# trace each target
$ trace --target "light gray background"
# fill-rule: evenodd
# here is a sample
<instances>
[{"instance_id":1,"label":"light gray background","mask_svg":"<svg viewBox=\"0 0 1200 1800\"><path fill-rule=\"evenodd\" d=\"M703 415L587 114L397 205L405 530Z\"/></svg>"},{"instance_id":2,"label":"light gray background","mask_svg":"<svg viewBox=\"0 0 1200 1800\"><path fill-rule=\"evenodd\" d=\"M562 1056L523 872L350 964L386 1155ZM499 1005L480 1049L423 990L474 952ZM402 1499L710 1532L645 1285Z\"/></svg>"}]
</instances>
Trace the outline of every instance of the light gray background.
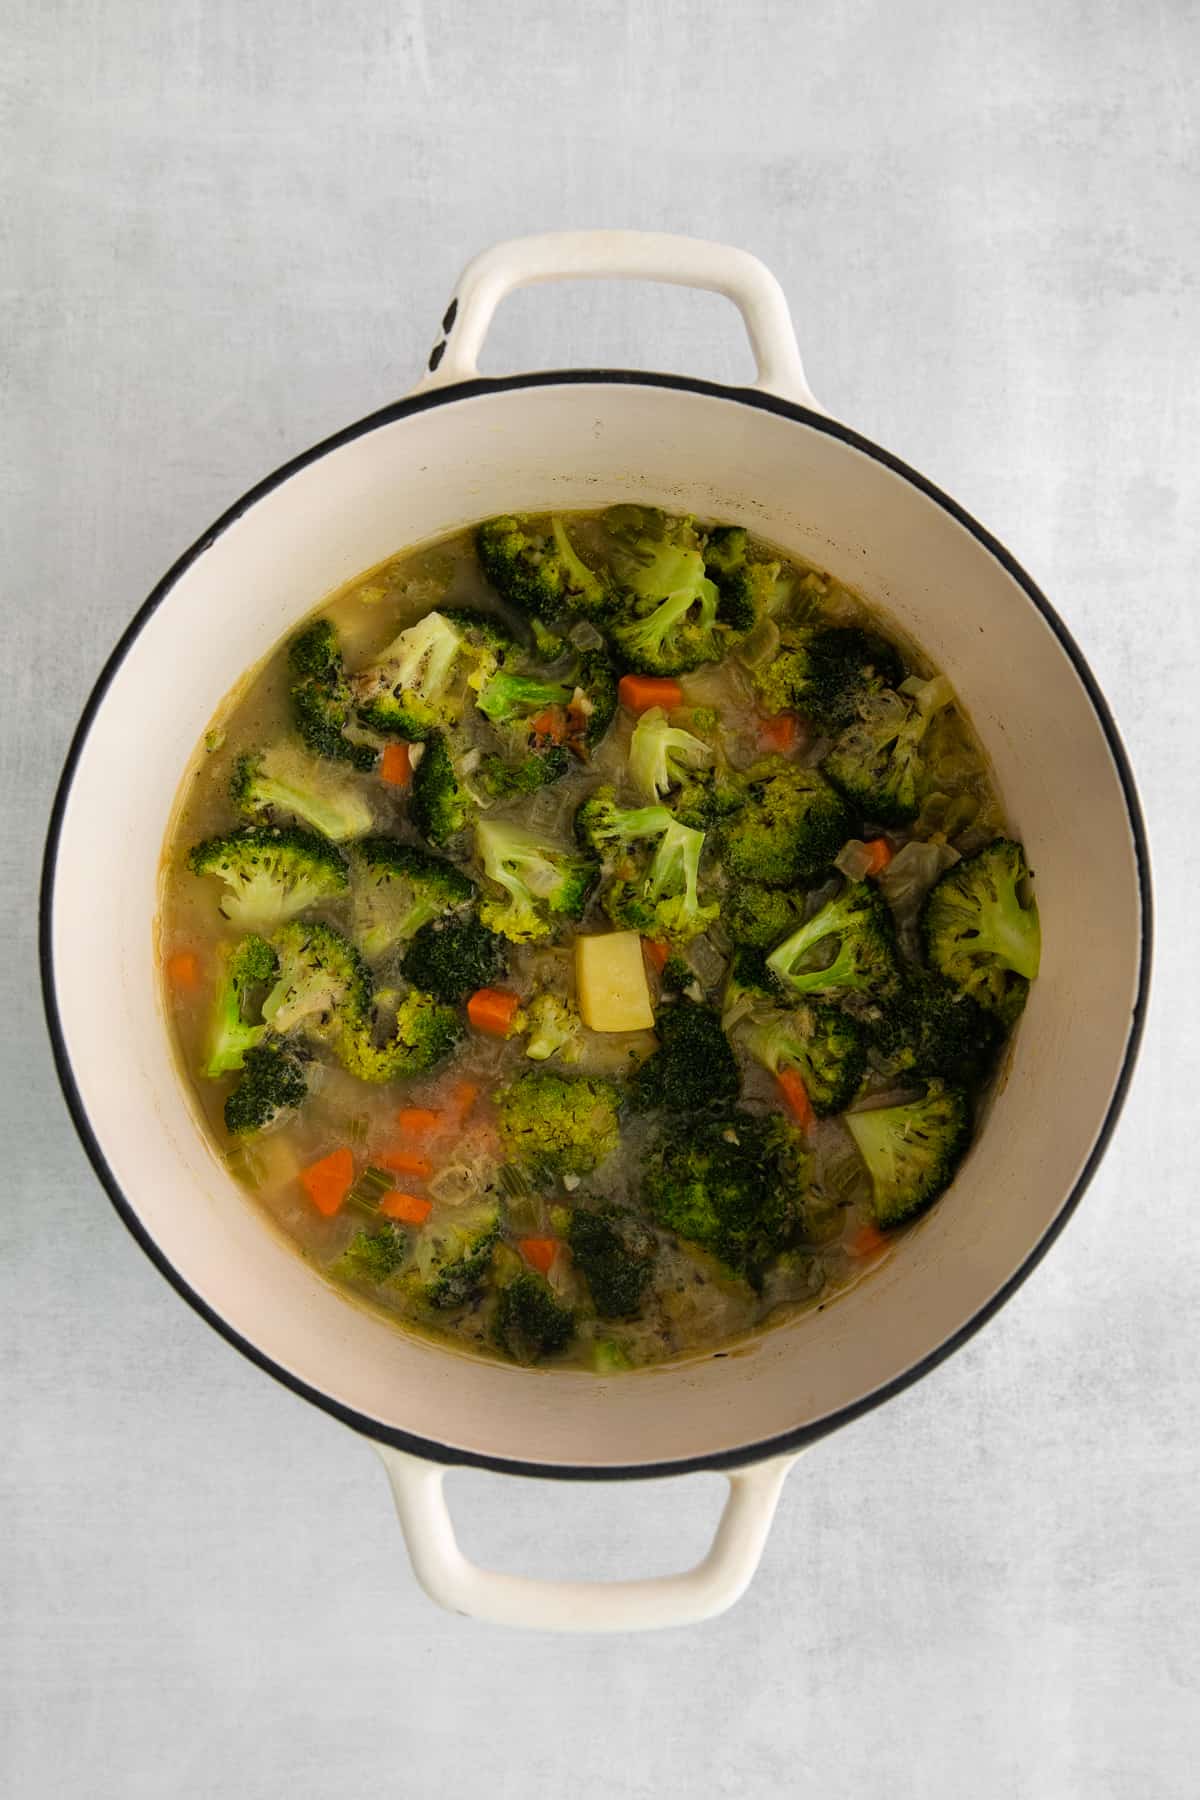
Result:
<instances>
[{"instance_id":1,"label":"light gray background","mask_svg":"<svg viewBox=\"0 0 1200 1800\"><path fill-rule=\"evenodd\" d=\"M1186 0L1000 4L593 1L573 19L546 0L453 5L9 0L4 63L4 625L10 701L2 707L4 965L1 1104L4 1108L0 1786L9 1795L337 1800L370 1792L626 1795L1122 1798L1197 1792L1197 1093L1197 539L1200 12ZM813 1451L791 1479L757 1584L737 1612L708 1627L646 1640L572 1641L500 1633L439 1614L415 1590L372 1451L244 1363L174 1297L111 1213L73 1137L50 1070L34 976L33 889L45 815L72 723L114 638L162 570L239 492L282 459L404 390L419 370L459 265L486 242L532 229L601 223L692 231L759 251L791 295L814 388L837 414L914 462L989 524L1044 584L1090 656L1128 739L1156 843L1161 942L1157 994L1139 1079L1103 1173L1053 1255L985 1334L915 1390ZM511 1567L599 1574L676 1567L700 1550L716 1509L716 1480L584 1492L466 1475L451 1482L467 1547ZM528 294L505 307L488 352L491 369L608 361L738 378L748 361L725 303L663 291L600 287Z\"/></svg>"}]
</instances>

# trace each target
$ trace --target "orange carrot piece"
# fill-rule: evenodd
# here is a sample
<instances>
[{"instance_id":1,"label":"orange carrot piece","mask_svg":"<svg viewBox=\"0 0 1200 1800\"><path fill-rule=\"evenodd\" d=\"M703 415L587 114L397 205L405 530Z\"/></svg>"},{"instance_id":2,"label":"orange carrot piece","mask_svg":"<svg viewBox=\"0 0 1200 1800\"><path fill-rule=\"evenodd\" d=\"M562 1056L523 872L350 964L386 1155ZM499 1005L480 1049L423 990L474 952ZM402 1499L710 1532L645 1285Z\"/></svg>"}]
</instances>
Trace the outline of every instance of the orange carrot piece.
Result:
<instances>
[{"instance_id":1,"label":"orange carrot piece","mask_svg":"<svg viewBox=\"0 0 1200 1800\"><path fill-rule=\"evenodd\" d=\"M618 683L618 695L621 704L632 712L640 713L655 707L661 707L668 711L681 705L683 701L683 693L679 682L669 678L657 678L634 674L625 674Z\"/></svg>"},{"instance_id":2,"label":"orange carrot piece","mask_svg":"<svg viewBox=\"0 0 1200 1800\"><path fill-rule=\"evenodd\" d=\"M518 1240L517 1247L524 1259L534 1268L543 1275L547 1274L555 1259L559 1247L557 1239L544 1237L528 1237Z\"/></svg>"},{"instance_id":3,"label":"orange carrot piece","mask_svg":"<svg viewBox=\"0 0 1200 1800\"><path fill-rule=\"evenodd\" d=\"M381 1215L415 1226L423 1224L432 1211L432 1203L427 1199L394 1189L383 1196L378 1208Z\"/></svg>"},{"instance_id":4,"label":"orange carrot piece","mask_svg":"<svg viewBox=\"0 0 1200 1800\"><path fill-rule=\"evenodd\" d=\"M502 1038L510 1036L520 1005L519 997L507 990L485 987L474 992L467 1001L467 1016L473 1029L487 1035Z\"/></svg>"},{"instance_id":5,"label":"orange carrot piece","mask_svg":"<svg viewBox=\"0 0 1200 1800\"><path fill-rule=\"evenodd\" d=\"M777 1085L787 1108L804 1131L810 1131L815 1121L815 1115L803 1080L795 1070L785 1069L776 1076Z\"/></svg>"},{"instance_id":6,"label":"orange carrot piece","mask_svg":"<svg viewBox=\"0 0 1200 1800\"><path fill-rule=\"evenodd\" d=\"M886 839L879 838L867 842L865 847L871 857L864 873L870 876L877 876L888 866L894 854Z\"/></svg>"},{"instance_id":7,"label":"orange carrot piece","mask_svg":"<svg viewBox=\"0 0 1200 1800\"><path fill-rule=\"evenodd\" d=\"M443 1123L443 1117L440 1113L429 1108L417 1107L406 1107L398 1109L396 1119L404 1137L421 1138L429 1136L436 1132Z\"/></svg>"},{"instance_id":8,"label":"orange carrot piece","mask_svg":"<svg viewBox=\"0 0 1200 1800\"><path fill-rule=\"evenodd\" d=\"M199 959L194 951L181 951L173 954L167 958L165 968L167 979L172 986L181 990L194 990L199 986L200 970Z\"/></svg>"},{"instance_id":9,"label":"orange carrot piece","mask_svg":"<svg viewBox=\"0 0 1200 1800\"><path fill-rule=\"evenodd\" d=\"M412 774L412 767L409 744L405 741L391 741L383 749L379 764L379 776L384 783L404 788L409 784Z\"/></svg>"},{"instance_id":10,"label":"orange carrot piece","mask_svg":"<svg viewBox=\"0 0 1200 1800\"><path fill-rule=\"evenodd\" d=\"M412 1175L426 1179L432 1171L431 1159L421 1153L410 1149L399 1148L380 1151L372 1158L377 1164L393 1172Z\"/></svg>"},{"instance_id":11,"label":"orange carrot piece","mask_svg":"<svg viewBox=\"0 0 1200 1800\"><path fill-rule=\"evenodd\" d=\"M790 753L796 746L799 734L798 720L793 713L785 712L759 720L759 738L764 747L779 754Z\"/></svg>"},{"instance_id":12,"label":"orange carrot piece","mask_svg":"<svg viewBox=\"0 0 1200 1800\"><path fill-rule=\"evenodd\" d=\"M858 1258L875 1257L887 1247L888 1237L874 1225L868 1223L863 1225L850 1241L847 1247L851 1255Z\"/></svg>"},{"instance_id":13,"label":"orange carrot piece","mask_svg":"<svg viewBox=\"0 0 1200 1800\"><path fill-rule=\"evenodd\" d=\"M333 1217L340 1211L354 1179L354 1157L348 1148L341 1147L299 1172L299 1180L312 1203L323 1216Z\"/></svg>"},{"instance_id":14,"label":"orange carrot piece","mask_svg":"<svg viewBox=\"0 0 1200 1800\"><path fill-rule=\"evenodd\" d=\"M557 745L565 744L568 734L568 720L565 711L560 707L548 707L533 717L529 722L529 730L532 737Z\"/></svg>"},{"instance_id":15,"label":"orange carrot piece","mask_svg":"<svg viewBox=\"0 0 1200 1800\"><path fill-rule=\"evenodd\" d=\"M457 1115L457 1124L462 1125L472 1112L479 1095L478 1084L462 1080L455 1083L452 1092L452 1099Z\"/></svg>"},{"instance_id":16,"label":"orange carrot piece","mask_svg":"<svg viewBox=\"0 0 1200 1800\"><path fill-rule=\"evenodd\" d=\"M643 952L647 960L657 973L661 975L669 958L670 951L667 944L660 941L643 938L642 943Z\"/></svg>"}]
</instances>

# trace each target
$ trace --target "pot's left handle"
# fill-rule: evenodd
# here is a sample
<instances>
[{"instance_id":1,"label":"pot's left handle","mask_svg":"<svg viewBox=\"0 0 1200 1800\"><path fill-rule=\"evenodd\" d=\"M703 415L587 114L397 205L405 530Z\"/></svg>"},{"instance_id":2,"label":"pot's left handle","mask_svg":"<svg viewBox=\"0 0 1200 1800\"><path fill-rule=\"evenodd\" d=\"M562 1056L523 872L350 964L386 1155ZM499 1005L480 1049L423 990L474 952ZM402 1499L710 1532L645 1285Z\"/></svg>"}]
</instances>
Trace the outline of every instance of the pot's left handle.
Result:
<instances>
[{"instance_id":1,"label":"pot's left handle","mask_svg":"<svg viewBox=\"0 0 1200 1800\"><path fill-rule=\"evenodd\" d=\"M391 1482L399 1518L417 1579L431 1599L448 1610L493 1623L567 1632L634 1631L690 1624L716 1616L734 1604L745 1591L759 1563L784 1480L796 1458L794 1453L728 1472L729 1494L709 1551L696 1567L675 1575L618 1582L537 1580L484 1569L469 1561L459 1547L444 1495L444 1467L377 1443Z\"/></svg>"},{"instance_id":2,"label":"pot's left handle","mask_svg":"<svg viewBox=\"0 0 1200 1800\"><path fill-rule=\"evenodd\" d=\"M529 284L572 279L632 279L690 287L723 294L739 308L757 367L757 388L821 411L807 384L787 300L777 279L758 258L739 248L687 236L626 230L589 230L548 233L501 242L475 257L464 270L442 321L442 334L430 355L427 372L416 391L463 382L478 377L478 358L498 304L512 290Z\"/></svg>"}]
</instances>

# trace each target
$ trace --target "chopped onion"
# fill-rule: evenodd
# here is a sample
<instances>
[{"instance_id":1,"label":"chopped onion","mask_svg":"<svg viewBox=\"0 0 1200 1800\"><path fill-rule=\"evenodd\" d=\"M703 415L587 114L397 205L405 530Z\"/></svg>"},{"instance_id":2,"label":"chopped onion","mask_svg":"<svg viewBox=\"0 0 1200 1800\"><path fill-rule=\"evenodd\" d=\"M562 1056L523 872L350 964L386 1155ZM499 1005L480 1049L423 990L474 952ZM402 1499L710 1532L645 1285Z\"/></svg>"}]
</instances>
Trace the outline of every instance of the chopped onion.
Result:
<instances>
[{"instance_id":1,"label":"chopped onion","mask_svg":"<svg viewBox=\"0 0 1200 1800\"><path fill-rule=\"evenodd\" d=\"M874 865L874 856L869 846L861 840L852 838L845 843L834 861L834 865L849 881L856 882L864 879L868 872Z\"/></svg>"},{"instance_id":2,"label":"chopped onion","mask_svg":"<svg viewBox=\"0 0 1200 1800\"><path fill-rule=\"evenodd\" d=\"M425 753L425 743L413 742L408 747L410 769L415 769Z\"/></svg>"},{"instance_id":3,"label":"chopped onion","mask_svg":"<svg viewBox=\"0 0 1200 1800\"><path fill-rule=\"evenodd\" d=\"M781 640L779 628L771 618L765 617L756 624L737 648L736 655L743 664L751 668L758 667L772 660L778 652Z\"/></svg>"},{"instance_id":4,"label":"chopped onion","mask_svg":"<svg viewBox=\"0 0 1200 1800\"><path fill-rule=\"evenodd\" d=\"M582 620L573 626L568 635L569 641L579 650L588 650L601 647L604 641L603 636L592 623Z\"/></svg>"},{"instance_id":5,"label":"chopped onion","mask_svg":"<svg viewBox=\"0 0 1200 1800\"><path fill-rule=\"evenodd\" d=\"M893 910L901 928L915 922L916 914L926 894L941 874L960 859L958 852L942 841L924 842L913 839L899 850L878 877L880 887Z\"/></svg>"},{"instance_id":6,"label":"chopped onion","mask_svg":"<svg viewBox=\"0 0 1200 1800\"><path fill-rule=\"evenodd\" d=\"M428 1183L428 1191L431 1198L440 1203L452 1206L460 1205L478 1194L480 1185L479 1178L475 1171L465 1164L449 1164Z\"/></svg>"}]
</instances>

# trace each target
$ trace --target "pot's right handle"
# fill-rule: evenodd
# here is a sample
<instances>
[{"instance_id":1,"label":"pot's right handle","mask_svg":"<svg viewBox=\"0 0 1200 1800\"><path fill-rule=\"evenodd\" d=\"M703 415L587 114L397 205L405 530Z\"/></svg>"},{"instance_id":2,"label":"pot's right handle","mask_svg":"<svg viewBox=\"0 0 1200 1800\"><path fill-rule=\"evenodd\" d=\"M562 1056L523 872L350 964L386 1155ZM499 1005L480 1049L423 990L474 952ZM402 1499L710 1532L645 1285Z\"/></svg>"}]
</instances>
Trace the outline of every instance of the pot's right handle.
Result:
<instances>
[{"instance_id":1,"label":"pot's right handle","mask_svg":"<svg viewBox=\"0 0 1200 1800\"><path fill-rule=\"evenodd\" d=\"M448 1610L493 1623L569 1632L634 1631L696 1623L725 1611L743 1594L758 1566L785 1478L796 1458L795 1452L726 1473L730 1491L708 1554L694 1568L671 1576L615 1582L537 1580L488 1570L471 1563L459 1548L443 1490L445 1468L393 1448L375 1444L389 1475L401 1524L417 1579L431 1599Z\"/></svg>"},{"instance_id":2,"label":"pot's right handle","mask_svg":"<svg viewBox=\"0 0 1200 1800\"><path fill-rule=\"evenodd\" d=\"M443 334L430 356L428 370L417 392L477 378L478 358L498 303L515 288L535 283L580 278L638 279L714 291L730 299L740 311L757 366L757 388L821 411L808 387L786 298L776 277L752 254L734 247L685 236L625 230L592 230L541 234L502 242L475 257L464 270L442 322Z\"/></svg>"}]
</instances>

